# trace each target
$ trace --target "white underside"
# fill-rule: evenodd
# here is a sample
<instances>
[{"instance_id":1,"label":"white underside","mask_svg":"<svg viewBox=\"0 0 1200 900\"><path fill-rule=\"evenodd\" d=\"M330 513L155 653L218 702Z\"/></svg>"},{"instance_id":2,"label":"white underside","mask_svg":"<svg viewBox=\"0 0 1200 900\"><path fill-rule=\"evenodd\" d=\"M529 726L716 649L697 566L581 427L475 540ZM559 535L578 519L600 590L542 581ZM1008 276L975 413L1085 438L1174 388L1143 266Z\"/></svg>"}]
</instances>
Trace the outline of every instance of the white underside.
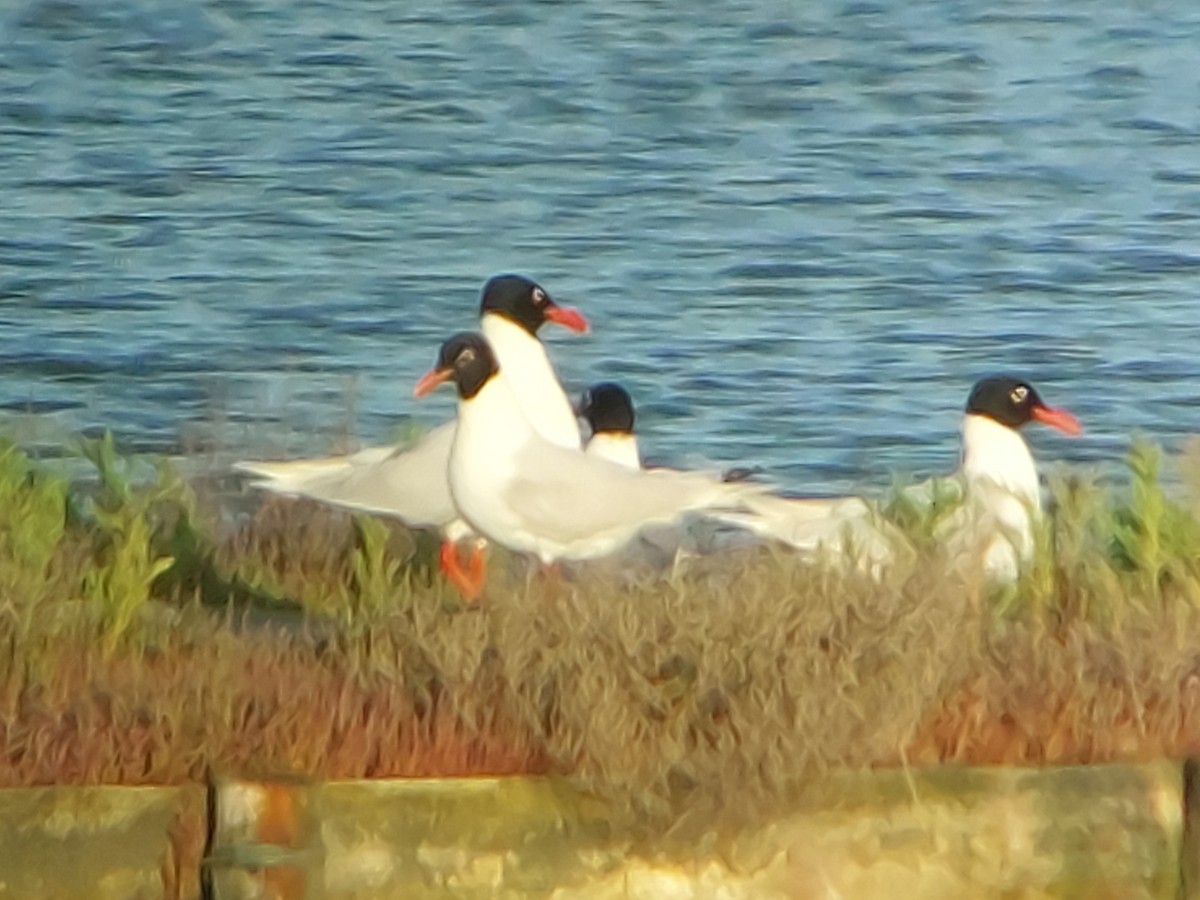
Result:
<instances>
[{"instance_id":1,"label":"white underside","mask_svg":"<svg viewBox=\"0 0 1200 900\"><path fill-rule=\"evenodd\" d=\"M953 535L964 554L974 550L983 554L983 567L988 576L997 581L1013 581L1032 556L1034 548L1033 526L1042 513L1041 488L1036 466L1027 444L1019 432L983 416L966 415L963 422L963 453L959 474L966 487L966 501Z\"/></svg>"}]
</instances>

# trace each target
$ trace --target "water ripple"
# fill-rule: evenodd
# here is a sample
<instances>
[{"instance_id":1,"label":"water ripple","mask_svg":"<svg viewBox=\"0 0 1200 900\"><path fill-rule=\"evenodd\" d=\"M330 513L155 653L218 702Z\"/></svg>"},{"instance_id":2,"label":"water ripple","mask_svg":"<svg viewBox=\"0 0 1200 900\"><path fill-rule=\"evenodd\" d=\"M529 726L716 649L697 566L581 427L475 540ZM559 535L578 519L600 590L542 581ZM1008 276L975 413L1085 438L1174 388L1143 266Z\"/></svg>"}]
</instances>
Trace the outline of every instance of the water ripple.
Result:
<instances>
[{"instance_id":1,"label":"water ripple","mask_svg":"<svg viewBox=\"0 0 1200 900\"><path fill-rule=\"evenodd\" d=\"M0 15L0 186L6 226L0 236L0 409L86 431L108 424L130 445L164 450L223 441L234 454L286 443L292 452L321 452L350 425L368 441L385 439L413 414L430 422L453 408L446 395L418 407L406 397L443 335L474 323L479 285L493 272L523 270L586 311L596 328L587 338L547 335L562 375L574 391L599 377L625 380L640 403L649 454L662 461L721 460L759 464L790 487L819 492L887 483L894 468L920 475L953 466L958 415L972 379L995 369L1021 370L1085 419L1086 437L1073 442L1031 432L1040 456L1113 464L1136 430L1176 444L1197 425L1197 235L1195 71L1200 71L1200 18L1184 5L956 3L888 4L850 0L784 5L754 0L694 8L684 21L670 5L619 0L607 4L315 3L33 0Z\"/></svg>"}]
</instances>

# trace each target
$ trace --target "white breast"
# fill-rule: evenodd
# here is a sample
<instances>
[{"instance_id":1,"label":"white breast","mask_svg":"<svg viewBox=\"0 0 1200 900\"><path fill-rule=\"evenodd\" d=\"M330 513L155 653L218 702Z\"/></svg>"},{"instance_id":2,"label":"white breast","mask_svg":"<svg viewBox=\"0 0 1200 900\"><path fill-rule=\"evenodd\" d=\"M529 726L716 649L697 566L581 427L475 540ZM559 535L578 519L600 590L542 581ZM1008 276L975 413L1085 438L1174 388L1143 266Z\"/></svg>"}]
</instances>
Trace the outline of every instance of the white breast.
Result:
<instances>
[{"instance_id":1,"label":"white breast","mask_svg":"<svg viewBox=\"0 0 1200 900\"><path fill-rule=\"evenodd\" d=\"M630 469L641 469L641 460L637 440L633 434L603 432L593 434L586 446L587 455L604 459Z\"/></svg>"},{"instance_id":2,"label":"white breast","mask_svg":"<svg viewBox=\"0 0 1200 900\"><path fill-rule=\"evenodd\" d=\"M959 540L984 546L984 567L990 576L999 580L1010 580L1016 577L1019 563L1032 555L1034 543L1032 518L1039 516L1042 510L1040 488L1036 465L1025 441L1018 431L980 415L966 415L963 425L963 459L960 471L967 489L967 507L971 518Z\"/></svg>"},{"instance_id":3,"label":"white breast","mask_svg":"<svg viewBox=\"0 0 1200 900\"><path fill-rule=\"evenodd\" d=\"M1036 466L1027 444L1018 431L1000 424L987 417L970 414L963 419L963 455L961 472L968 483L979 480L986 480L1006 489L1011 494L1024 501L1036 512L1041 512L1040 487Z\"/></svg>"}]
</instances>

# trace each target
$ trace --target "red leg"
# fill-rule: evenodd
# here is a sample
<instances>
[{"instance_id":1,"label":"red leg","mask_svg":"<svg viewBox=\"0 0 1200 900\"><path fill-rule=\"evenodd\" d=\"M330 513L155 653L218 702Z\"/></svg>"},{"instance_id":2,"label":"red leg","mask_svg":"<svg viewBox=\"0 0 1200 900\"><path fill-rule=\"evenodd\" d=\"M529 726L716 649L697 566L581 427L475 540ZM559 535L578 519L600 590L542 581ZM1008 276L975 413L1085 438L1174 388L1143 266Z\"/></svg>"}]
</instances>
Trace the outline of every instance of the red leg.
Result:
<instances>
[{"instance_id":1,"label":"red leg","mask_svg":"<svg viewBox=\"0 0 1200 900\"><path fill-rule=\"evenodd\" d=\"M440 569L449 577L451 577L450 573L456 570L458 565L457 556L457 548L455 543L448 539L444 539L440 547L439 562Z\"/></svg>"},{"instance_id":2,"label":"red leg","mask_svg":"<svg viewBox=\"0 0 1200 900\"><path fill-rule=\"evenodd\" d=\"M467 601L475 601L482 591L484 570L482 548L477 545L472 554L468 571L463 570L459 562L457 547L453 541L445 540L442 545L440 553L440 566L447 578L458 590Z\"/></svg>"},{"instance_id":3,"label":"red leg","mask_svg":"<svg viewBox=\"0 0 1200 900\"><path fill-rule=\"evenodd\" d=\"M474 591L473 599L482 593L486 576L486 557L484 543L477 541L473 546L468 565L468 576Z\"/></svg>"}]
</instances>

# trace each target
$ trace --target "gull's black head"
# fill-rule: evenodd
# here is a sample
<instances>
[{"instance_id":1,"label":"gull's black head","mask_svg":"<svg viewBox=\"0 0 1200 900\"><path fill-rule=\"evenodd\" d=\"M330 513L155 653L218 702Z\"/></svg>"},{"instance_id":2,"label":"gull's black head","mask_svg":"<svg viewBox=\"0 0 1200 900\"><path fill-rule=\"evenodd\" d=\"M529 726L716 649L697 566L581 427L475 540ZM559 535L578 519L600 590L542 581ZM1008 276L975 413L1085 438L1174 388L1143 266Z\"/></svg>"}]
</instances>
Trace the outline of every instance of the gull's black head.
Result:
<instances>
[{"instance_id":1,"label":"gull's black head","mask_svg":"<svg viewBox=\"0 0 1200 900\"><path fill-rule=\"evenodd\" d=\"M966 413L985 416L1009 428L1019 429L1033 419L1070 435L1078 435L1082 430L1077 419L1067 411L1050 407L1045 404L1036 390L1029 382L1011 375L994 375L983 378L975 384L967 401Z\"/></svg>"},{"instance_id":2,"label":"gull's black head","mask_svg":"<svg viewBox=\"0 0 1200 900\"><path fill-rule=\"evenodd\" d=\"M515 323L532 335L536 335L541 326L548 321L556 323L576 332L586 332L588 327L586 319L576 310L558 305L543 288L531 280L520 275L506 274L492 277L483 288L480 315L491 313L497 314Z\"/></svg>"},{"instance_id":3,"label":"gull's black head","mask_svg":"<svg viewBox=\"0 0 1200 900\"><path fill-rule=\"evenodd\" d=\"M602 382L590 386L582 396L578 412L588 423L593 434L608 433L632 434L634 427L634 410L630 396L620 385L610 382Z\"/></svg>"},{"instance_id":4,"label":"gull's black head","mask_svg":"<svg viewBox=\"0 0 1200 900\"><path fill-rule=\"evenodd\" d=\"M492 376L499 371L494 355L485 338L478 333L464 332L453 335L441 345L435 367L420 379L414 390L414 396L422 397L444 382L451 381L456 383L461 399L470 399L476 395Z\"/></svg>"}]
</instances>

